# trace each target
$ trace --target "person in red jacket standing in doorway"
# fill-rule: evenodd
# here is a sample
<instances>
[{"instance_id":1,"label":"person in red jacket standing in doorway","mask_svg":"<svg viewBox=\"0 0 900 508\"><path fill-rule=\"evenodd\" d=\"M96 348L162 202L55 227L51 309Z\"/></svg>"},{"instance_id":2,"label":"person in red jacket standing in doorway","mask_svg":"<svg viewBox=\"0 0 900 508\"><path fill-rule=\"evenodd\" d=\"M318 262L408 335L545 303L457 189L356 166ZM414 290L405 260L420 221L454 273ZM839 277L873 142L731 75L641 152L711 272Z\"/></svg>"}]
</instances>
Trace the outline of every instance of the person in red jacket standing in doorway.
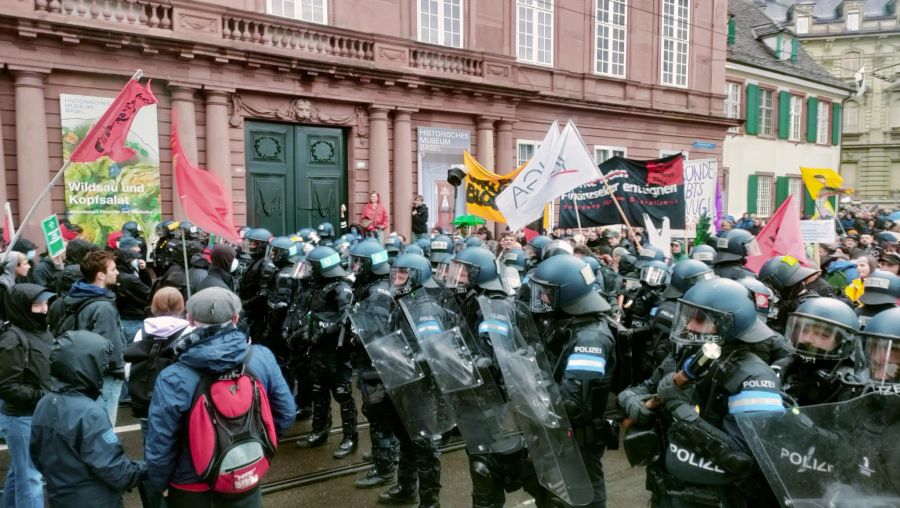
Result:
<instances>
[{"instance_id":1,"label":"person in red jacket standing in doorway","mask_svg":"<svg viewBox=\"0 0 900 508\"><path fill-rule=\"evenodd\" d=\"M361 215L361 224L366 230L369 236L375 236L381 244L384 240L384 231L387 227L388 223L388 215L385 207L381 204L380 197L377 191L372 191L369 195L369 202L363 208Z\"/></svg>"}]
</instances>

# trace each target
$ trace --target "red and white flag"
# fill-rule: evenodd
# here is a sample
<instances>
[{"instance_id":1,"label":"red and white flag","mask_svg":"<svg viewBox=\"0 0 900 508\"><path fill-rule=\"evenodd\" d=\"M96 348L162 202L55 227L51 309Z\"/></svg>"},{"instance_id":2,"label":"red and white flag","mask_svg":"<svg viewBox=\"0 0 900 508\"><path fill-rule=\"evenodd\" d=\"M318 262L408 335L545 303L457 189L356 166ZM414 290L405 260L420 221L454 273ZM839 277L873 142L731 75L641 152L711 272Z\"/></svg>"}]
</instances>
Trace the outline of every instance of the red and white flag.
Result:
<instances>
[{"instance_id":1,"label":"red and white flag","mask_svg":"<svg viewBox=\"0 0 900 508\"><path fill-rule=\"evenodd\" d=\"M171 144L174 176L182 206L186 217L197 226L234 244L240 243L233 221L231 197L227 196L224 188L216 175L193 166L187 158L178 138L177 125L177 117L173 113L172 122Z\"/></svg>"},{"instance_id":2,"label":"red and white flag","mask_svg":"<svg viewBox=\"0 0 900 508\"><path fill-rule=\"evenodd\" d=\"M761 252L760 256L749 256L746 263L747 268L758 274L762 266L766 261L775 256L788 255L796 259L806 266L810 265L806 255L801 230L799 208L792 203L795 196L790 194L756 237Z\"/></svg>"}]
</instances>

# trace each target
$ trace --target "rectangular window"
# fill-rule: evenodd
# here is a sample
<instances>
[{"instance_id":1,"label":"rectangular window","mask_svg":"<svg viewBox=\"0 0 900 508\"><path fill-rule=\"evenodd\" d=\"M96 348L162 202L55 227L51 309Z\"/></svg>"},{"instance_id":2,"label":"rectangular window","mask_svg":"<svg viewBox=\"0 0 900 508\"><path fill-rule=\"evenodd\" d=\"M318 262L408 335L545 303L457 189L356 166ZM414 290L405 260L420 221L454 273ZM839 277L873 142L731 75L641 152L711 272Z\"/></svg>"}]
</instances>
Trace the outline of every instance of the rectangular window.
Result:
<instances>
[{"instance_id":1,"label":"rectangular window","mask_svg":"<svg viewBox=\"0 0 900 508\"><path fill-rule=\"evenodd\" d=\"M462 0L419 0L419 41L428 43L460 48L462 44Z\"/></svg>"},{"instance_id":2,"label":"rectangular window","mask_svg":"<svg viewBox=\"0 0 900 508\"><path fill-rule=\"evenodd\" d=\"M517 0L517 58L523 62L546 65L553 65L553 0Z\"/></svg>"},{"instance_id":3,"label":"rectangular window","mask_svg":"<svg viewBox=\"0 0 900 508\"><path fill-rule=\"evenodd\" d=\"M625 158L627 155L627 149L623 147L617 147L594 145L595 163L598 165L616 156Z\"/></svg>"},{"instance_id":4,"label":"rectangular window","mask_svg":"<svg viewBox=\"0 0 900 508\"><path fill-rule=\"evenodd\" d=\"M788 177L788 190L790 195L794 196L794 203L798 205L798 206L802 206L803 200L803 196L802 191L804 187L803 186L802 179L798 177Z\"/></svg>"},{"instance_id":5,"label":"rectangular window","mask_svg":"<svg viewBox=\"0 0 900 508\"><path fill-rule=\"evenodd\" d=\"M830 132L829 125L830 103L820 101L817 105L817 135L816 139L818 144L829 144L829 136Z\"/></svg>"},{"instance_id":6,"label":"rectangular window","mask_svg":"<svg viewBox=\"0 0 900 508\"><path fill-rule=\"evenodd\" d=\"M627 0L596 0L596 52L595 73L619 77L625 77L626 48L627 32Z\"/></svg>"},{"instance_id":7,"label":"rectangular window","mask_svg":"<svg viewBox=\"0 0 900 508\"><path fill-rule=\"evenodd\" d=\"M860 14L857 12L847 13L846 20L846 26L847 30L852 31L859 31L859 20Z\"/></svg>"},{"instance_id":8,"label":"rectangular window","mask_svg":"<svg viewBox=\"0 0 900 508\"><path fill-rule=\"evenodd\" d=\"M765 136L773 136L773 114L774 110L773 103L774 92L770 90L760 89L760 95L759 118L759 134Z\"/></svg>"},{"instance_id":9,"label":"rectangular window","mask_svg":"<svg viewBox=\"0 0 900 508\"><path fill-rule=\"evenodd\" d=\"M662 0L663 12L662 18L661 71L661 80L663 85L682 87L688 87L688 75L690 4L690 0Z\"/></svg>"},{"instance_id":10,"label":"rectangular window","mask_svg":"<svg viewBox=\"0 0 900 508\"><path fill-rule=\"evenodd\" d=\"M741 115L742 86L740 83L726 82L726 95L724 107L726 117L732 119L740 119ZM740 132L740 127L729 128L729 132Z\"/></svg>"},{"instance_id":11,"label":"rectangular window","mask_svg":"<svg viewBox=\"0 0 900 508\"><path fill-rule=\"evenodd\" d=\"M662 149L659 152L659 158L667 157L672 155L681 154L683 155L685 160L689 160L689 151L680 150Z\"/></svg>"},{"instance_id":12,"label":"rectangular window","mask_svg":"<svg viewBox=\"0 0 900 508\"><path fill-rule=\"evenodd\" d=\"M796 25L795 29L797 34L805 34L809 32L809 17L805 16L799 16L796 20Z\"/></svg>"},{"instance_id":13,"label":"rectangular window","mask_svg":"<svg viewBox=\"0 0 900 508\"><path fill-rule=\"evenodd\" d=\"M269 14L291 18L314 23L327 24L327 0L267 0L267 8Z\"/></svg>"},{"instance_id":14,"label":"rectangular window","mask_svg":"<svg viewBox=\"0 0 900 508\"><path fill-rule=\"evenodd\" d=\"M772 213L773 197L772 189L773 183L773 177L765 175L757 175L757 201L756 212L759 217L770 217Z\"/></svg>"},{"instance_id":15,"label":"rectangular window","mask_svg":"<svg viewBox=\"0 0 900 508\"><path fill-rule=\"evenodd\" d=\"M528 140L517 140L517 167L529 161L534 155L539 146L539 142Z\"/></svg>"},{"instance_id":16,"label":"rectangular window","mask_svg":"<svg viewBox=\"0 0 900 508\"><path fill-rule=\"evenodd\" d=\"M801 130L802 110L803 100L801 97L792 95L790 99L789 134L789 140L794 141L801 141Z\"/></svg>"}]
</instances>

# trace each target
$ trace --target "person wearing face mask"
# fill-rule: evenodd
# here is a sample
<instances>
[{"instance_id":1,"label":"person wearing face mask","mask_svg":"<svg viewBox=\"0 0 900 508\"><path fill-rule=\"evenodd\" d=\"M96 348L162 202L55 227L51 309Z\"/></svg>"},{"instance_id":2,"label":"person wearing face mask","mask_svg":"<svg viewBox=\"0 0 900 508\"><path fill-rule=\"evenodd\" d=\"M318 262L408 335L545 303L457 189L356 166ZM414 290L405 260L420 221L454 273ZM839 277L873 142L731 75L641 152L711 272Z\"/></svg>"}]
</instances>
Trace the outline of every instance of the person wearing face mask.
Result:
<instances>
[{"instance_id":1,"label":"person wearing face mask","mask_svg":"<svg viewBox=\"0 0 900 508\"><path fill-rule=\"evenodd\" d=\"M7 254L0 254L0 262L4 268L0 274L0 320L7 320L7 303L8 295L12 288L19 282L24 280L30 270L30 266L26 255L20 252L11 252Z\"/></svg>"},{"instance_id":2,"label":"person wearing face mask","mask_svg":"<svg viewBox=\"0 0 900 508\"><path fill-rule=\"evenodd\" d=\"M210 256L211 262L207 277L200 282L195 291L199 292L210 287L220 287L234 292L234 279L232 274L237 270L239 263L234 248L228 245L216 245L211 251Z\"/></svg>"},{"instance_id":3,"label":"person wearing face mask","mask_svg":"<svg viewBox=\"0 0 900 508\"><path fill-rule=\"evenodd\" d=\"M151 290L149 285L141 277L141 263L139 245L133 238L128 237L121 240L118 248L115 252L115 259L116 267L119 272L116 285L110 288L116 295L116 306L120 315L126 346L131 344L137 331L141 329L143 320L147 315L146 308L148 304Z\"/></svg>"},{"instance_id":4,"label":"person wearing face mask","mask_svg":"<svg viewBox=\"0 0 900 508\"><path fill-rule=\"evenodd\" d=\"M46 315L49 301L55 295L42 286L22 282L11 289L4 304L9 322L4 325L0 340L0 396L3 403L0 415L0 425L6 429L6 439L9 450L10 466L4 483L3 506L28 507L42 507L44 499L41 475L32 462L29 449L33 413L39 400L51 388L50 357L52 338L48 331Z\"/></svg>"}]
</instances>

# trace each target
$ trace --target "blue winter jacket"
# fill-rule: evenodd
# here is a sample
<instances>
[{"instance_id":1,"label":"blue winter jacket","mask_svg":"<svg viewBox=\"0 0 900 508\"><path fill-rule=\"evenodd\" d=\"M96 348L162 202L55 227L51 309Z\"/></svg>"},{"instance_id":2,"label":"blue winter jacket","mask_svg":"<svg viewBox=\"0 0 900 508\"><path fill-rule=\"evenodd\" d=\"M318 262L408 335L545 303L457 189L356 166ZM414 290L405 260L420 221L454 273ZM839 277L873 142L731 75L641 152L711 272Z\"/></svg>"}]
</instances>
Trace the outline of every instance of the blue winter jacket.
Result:
<instances>
[{"instance_id":1,"label":"blue winter jacket","mask_svg":"<svg viewBox=\"0 0 900 508\"><path fill-rule=\"evenodd\" d=\"M145 441L145 458L150 482L159 490L169 489L170 484L184 485L201 482L194 469L182 428L200 380L199 371L221 373L232 369L242 362L250 349L246 334L230 325L203 339L204 329L198 329L180 341L179 348L185 343L187 348L180 355L177 362L163 370L157 378L152 395L149 412L148 431ZM270 350L262 346L255 345L246 369L260 380L269 398L277 434L282 437L295 422L296 407L293 397Z\"/></svg>"}]
</instances>

